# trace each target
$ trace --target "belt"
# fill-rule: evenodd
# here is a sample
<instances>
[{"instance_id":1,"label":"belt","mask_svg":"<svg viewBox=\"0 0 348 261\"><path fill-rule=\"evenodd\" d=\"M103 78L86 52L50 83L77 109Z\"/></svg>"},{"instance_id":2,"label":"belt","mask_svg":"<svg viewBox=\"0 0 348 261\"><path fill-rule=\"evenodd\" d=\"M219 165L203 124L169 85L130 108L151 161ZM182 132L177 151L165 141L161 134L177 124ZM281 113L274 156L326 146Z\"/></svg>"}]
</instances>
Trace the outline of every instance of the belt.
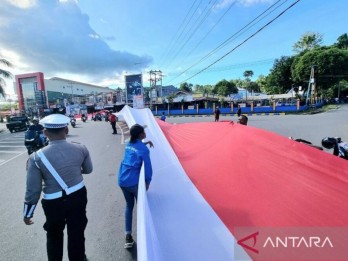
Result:
<instances>
[{"instance_id":1,"label":"belt","mask_svg":"<svg viewBox=\"0 0 348 261\"><path fill-rule=\"evenodd\" d=\"M43 195L43 199L50 200L60 198L63 196L63 191L59 191L59 192L47 194L44 193ZM84 182L82 181L76 185L72 186L73 187L68 188L69 194L75 192L84 187Z\"/></svg>"}]
</instances>

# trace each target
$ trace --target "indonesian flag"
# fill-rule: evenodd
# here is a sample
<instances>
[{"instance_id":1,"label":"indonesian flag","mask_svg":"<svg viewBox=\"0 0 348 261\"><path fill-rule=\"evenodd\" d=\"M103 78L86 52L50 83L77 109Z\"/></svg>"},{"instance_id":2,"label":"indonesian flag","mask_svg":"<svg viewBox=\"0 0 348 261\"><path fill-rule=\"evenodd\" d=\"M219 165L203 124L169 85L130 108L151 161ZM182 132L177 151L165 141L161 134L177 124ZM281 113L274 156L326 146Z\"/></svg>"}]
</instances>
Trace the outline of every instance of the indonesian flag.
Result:
<instances>
[{"instance_id":1,"label":"indonesian flag","mask_svg":"<svg viewBox=\"0 0 348 261\"><path fill-rule=\"evenodd\" d=\"M264 241L260 245L261 234L268 229L297 228L291 231L304 233L303 238L299 235L286 237L287 245L283 252L293 261L294 248L288 254L290 238L293 247L313 246L308 240L311 231L318 228L329 233L329 228L348 228L348 162L324 152L273 133L249 126L245 126L231 122L217 122L189 123L173 125L162 121L156 120L149 109L135 109L125 106L120 113L129 127L136 123L146 126L146 140L151 140L155 146L150 151L153 168L153 176L149 191L145 191L144 176L140 176L137 211L137 241L138 259L152 261L163 260L167 261L202 260L256 260L273 250L263 251L267 247L275 247L275 241L270 237L264 237ZM330 247L330 243L336 247L344 248L345 242L338 242L328 236L321 239L321 246ZM278 260L287 260L282 256L277 256Z\"/></svg>"}]
</instances>

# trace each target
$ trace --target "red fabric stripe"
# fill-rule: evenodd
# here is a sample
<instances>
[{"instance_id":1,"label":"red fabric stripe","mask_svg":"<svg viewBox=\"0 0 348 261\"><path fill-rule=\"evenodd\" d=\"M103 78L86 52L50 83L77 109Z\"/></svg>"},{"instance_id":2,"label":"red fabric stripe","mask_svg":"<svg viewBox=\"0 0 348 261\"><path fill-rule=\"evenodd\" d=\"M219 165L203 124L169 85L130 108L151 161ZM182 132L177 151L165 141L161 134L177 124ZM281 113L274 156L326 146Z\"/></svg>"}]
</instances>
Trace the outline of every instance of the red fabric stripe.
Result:
<instances>
[{"instance_id":1,"label":"red fabric stripe","mask_svg":"<svg viewBox=\"0 0 348 261\"><path fill-rule=\"evenodd\" d=\"M179 159L188 176L231 232L235 226L260 226L264 227L291 226L348 226L348 161L338 158L327 153L293 141L279 135L249 126L244 126L230 122L206 123L190 123L173 125L158 120L161 128Z\"/></svg>"}]
</instances>

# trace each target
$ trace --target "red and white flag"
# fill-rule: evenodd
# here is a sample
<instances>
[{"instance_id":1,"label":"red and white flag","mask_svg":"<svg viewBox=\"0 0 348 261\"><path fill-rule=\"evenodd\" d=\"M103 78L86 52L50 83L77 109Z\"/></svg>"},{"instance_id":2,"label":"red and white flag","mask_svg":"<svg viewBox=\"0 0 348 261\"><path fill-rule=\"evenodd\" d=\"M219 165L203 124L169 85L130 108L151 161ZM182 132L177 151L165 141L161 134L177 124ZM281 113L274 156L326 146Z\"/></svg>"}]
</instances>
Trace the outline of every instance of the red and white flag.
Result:
<instances>
[{"instance_id":1,"label":"red and white flag","mask_svg":"<svg viewBox=\"0 0 348 261\"><path fill-rule=\"evenodd\" d=\"M308 256L320 260L330 260L334 257L344 257L345 243L341 239L348 235L348 162L324 152L267 131L230 122L219 122L189 123L173 125L162 121L156 120L149 109L136 110L127 106L120 112L130 128L135 123L146 125L147 140L151 140L155 147L150 151L154 174L150 188L146 193L143 177L140 180L137 218L138 260L181 260L292 260L296 257L305 260ZM331 251L336 250L336 256Z\"/></svg>"}]
</instances>

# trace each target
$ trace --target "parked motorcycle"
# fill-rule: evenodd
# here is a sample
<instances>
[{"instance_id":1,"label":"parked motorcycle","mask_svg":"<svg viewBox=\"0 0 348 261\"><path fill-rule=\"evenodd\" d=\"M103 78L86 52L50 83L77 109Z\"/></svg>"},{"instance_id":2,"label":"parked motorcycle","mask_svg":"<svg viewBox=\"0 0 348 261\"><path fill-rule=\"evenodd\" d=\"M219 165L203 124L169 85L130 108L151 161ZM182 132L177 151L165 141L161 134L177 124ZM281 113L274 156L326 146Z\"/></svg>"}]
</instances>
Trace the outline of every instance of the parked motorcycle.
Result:
<instances>
[{"instance_id":1,"label":"parked motorcycle","mask_svg":"<svg viewBox=\"0 0 348 261\"><path fill-rule=\"evenodd\" d=\"M342 142L341 138L339 137L326 137L322 139L322 146L327 149L333 149L333 155L337 156L344 159L348 160L348 142Z\"/></svg>"},{"instance_id":2,"label":"parked motorcycle","mask_svg":"<svg viewBox=\"0 0 348 261\"><path fill-rule=\"evenodd\" d=\"M48 144L48 140L46 136L41 132L36 131L32 130L28 130L25 132L25 136L24 143L27 149L29 155L45 146L49 145Z\"/></svg>"},{"instance_id":3,"label":"parked motorcycle","mask_svg":"<svg viewBox=\"0 0 348 261\"><path fill-rule=\"evenodd\" d=\"M86 122L87 120L87 116L83 115L81 118L83 122Z\"/></svg>"},{"instance_id":4,"label":"parked motorcycle","mask_svg":"<svg viewBox=\"0 0 348 261\"><path fill-rule=\"evenodd\" d=\"M323 150L323 148L319 146L315 145L314 145L310 142L306 140L302 139L297 139L293 137L289 137L289 139L305 144L317 149L322 150Z\"/></svg>"}]
</instances>

